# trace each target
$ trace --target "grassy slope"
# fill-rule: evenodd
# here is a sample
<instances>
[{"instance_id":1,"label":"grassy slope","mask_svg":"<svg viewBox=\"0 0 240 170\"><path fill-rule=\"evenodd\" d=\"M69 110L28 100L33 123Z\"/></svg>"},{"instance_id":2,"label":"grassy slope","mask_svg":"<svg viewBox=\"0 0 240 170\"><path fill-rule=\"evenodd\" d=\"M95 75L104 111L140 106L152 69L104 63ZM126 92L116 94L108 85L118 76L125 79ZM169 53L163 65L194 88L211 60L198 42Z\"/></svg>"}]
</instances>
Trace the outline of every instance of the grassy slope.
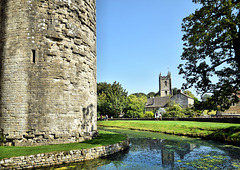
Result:
<instances>
[{"instance_id":1,"label":"grassy slope","mask_svg":"<svg viewBox=\"0 0 240 170\"><path fill-rule=\"evenodd\" d=\"M117 143L122 141L126 139L126 136L110 132L100 131L98 137L92 140L87 141L79 143L62 144L58 145L35 146L29 147L13 147L15 146L10 147L4 146L0 146L0 159L12 157L21 156L32 155L42 153L47 153L57 151L66 151L75 150L86 149L96 147L109 145Z\"/></svg>"},{"instance_id":2,"label":"grassy slope","mask_svg":"<svg viewBox=\"0 0 240 170\"><path fill-rule=\"evenodd\" d=\"M240 145L240 124L227 123L205 122L183 121L99 121L98 124L100 126L110 126L130 129L143 130L157 132L165 133L169 134L182 135L194 137L198 137L220 141L230 143L228 144Z\"/></svg>"}]
</instances>

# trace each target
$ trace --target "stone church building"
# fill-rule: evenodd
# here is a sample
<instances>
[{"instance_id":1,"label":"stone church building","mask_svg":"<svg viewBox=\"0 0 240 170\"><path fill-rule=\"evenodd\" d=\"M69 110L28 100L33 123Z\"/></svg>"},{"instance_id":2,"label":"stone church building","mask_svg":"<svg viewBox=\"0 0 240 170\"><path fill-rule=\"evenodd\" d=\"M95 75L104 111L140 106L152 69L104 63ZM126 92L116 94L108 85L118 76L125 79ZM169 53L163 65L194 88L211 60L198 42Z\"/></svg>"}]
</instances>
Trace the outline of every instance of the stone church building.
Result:
<instances>
[{"instance_id":1,"label":"stone church building","mask_svg":"<svg viewBox=\"0 0 240 170\"><path fill-rule=\"evenodd\" d=\"M171 78L171 74L172 73L168 72L167 76L162 76L160 72L159 79L159 96L161 97L154 97L148 98L147 102L145 106L145 110L148 111L159 109L160 107L163 108L167 107L169 102L172 101L174 101L182 107L184 108L189 107L194 104L194 99L183 93L179 90L178 89L177 94L173 95L172 85Z\"/></svg>"}]
</instances>

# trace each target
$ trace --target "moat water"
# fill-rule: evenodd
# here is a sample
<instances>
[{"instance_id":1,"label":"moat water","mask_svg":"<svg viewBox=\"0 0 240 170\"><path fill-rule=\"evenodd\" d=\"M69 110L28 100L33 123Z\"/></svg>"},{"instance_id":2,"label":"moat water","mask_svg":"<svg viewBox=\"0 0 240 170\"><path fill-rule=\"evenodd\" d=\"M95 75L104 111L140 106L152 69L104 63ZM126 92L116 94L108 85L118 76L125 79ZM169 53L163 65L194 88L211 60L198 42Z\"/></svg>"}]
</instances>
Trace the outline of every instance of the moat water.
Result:
<instances>
[{"instance_id":1,"label":"moat water","mask_svg":"<svg viewBox=\"0 0 240 170\"><path fill-rule=\"evenodd\" d=\"M120 133L127 134L131 143L129 148L123 152L118 153L107 157L79 163L68 164L56 167L51 167L50 169L82 169L86 170L90 169L103 170L141 170L178 169L230 169L228 170L236 169L240 169L240 147L229 145L225 145L217 142L193 138L192 138L148 132L125 130L110 128L102 128L99 130L106 130Z\"/></svg>"}]
</instances>

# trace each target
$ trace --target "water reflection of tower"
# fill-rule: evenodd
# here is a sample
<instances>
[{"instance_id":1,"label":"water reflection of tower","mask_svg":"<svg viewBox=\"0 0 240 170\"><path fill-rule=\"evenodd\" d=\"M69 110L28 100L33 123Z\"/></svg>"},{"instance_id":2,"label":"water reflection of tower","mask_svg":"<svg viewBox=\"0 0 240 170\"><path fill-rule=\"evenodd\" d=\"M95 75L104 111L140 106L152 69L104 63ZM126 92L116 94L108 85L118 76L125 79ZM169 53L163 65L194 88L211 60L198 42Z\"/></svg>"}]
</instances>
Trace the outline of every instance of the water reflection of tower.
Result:
<instances>
[{"instance_id":1,"label":"water reflection of tower","mask_svg":"<svg viewBox=\"0 0 240 170\"><path fill-rule=\"evenodd\" d=\"M175 157L182 159L195 148L198 147L197 145L182 141L176 140L157 139L153 139L143 138L142 139L136 138L131 138L131 143L135 143L133 144L138 146L137 150L138 149L141 148L141 149L148 148L156 153L156 152L158 153L154 156L157 156L157 160L162 162L162 166L166 168L164 169L170 169L174 168L175 163Z\"/></svg>"},{"instance_id":2,"label":"water reflection of tower","mask_svg":"<svg viewBox=\"0 0 240 170\"><path fill-rule=\"evenodd\" d=\"M167 141L166 140L162 143L163 145L163 146L161 150L162 162L162 164L164 167L169 166L174 167L174 159L176 155L179 155L180 157L180 159L184 159L184 156L189 153L195 148L198 147L194 144L188 143L182 143ZM170 146L172 146L172 149L168 148ZM168 147L166 147L167 145Z\"/></svg>"},{"instance_id":3,"label":"water reflection of tower","mask_svg":"<svg viewBox=\"0 0 240 170\"><path fill-rule=\"evenodd\" d=\"M164 149L161 150L162 156L162 165L164 166L169 165L167 166L171 165L169 166L174 167L174 151L168 151Z\"/></svg>"},{"instance_id":4,"label":"water reflection of tower","mask_svg":"<svg viewBox=\"0 0 240 170\"><path fill-rule=\"evenodd\" d=\"M184 148L184 150L176 150L176 152L180 157L180 159L184 159L184 156L189 153L195 148L198 147L194 144L188 143L190 144L186 143L186 144L182 144L181 148Z\"/></svg>"},{"instance_id":5,"label":"water reflection of tower","mask_svg":"<svg viewBox=\"0 0 240 170\"><path fill-rule=\"evenodd\" d=\"M165 141L164 139L156 139L154 140L149 140L149 144L148 144L151 150L152 149L159 149L161 150L161 154L162 164L164 166L169 166L173 167L174 165L174 151L170 151L166 148L165 144L166 145L170 144L169 141Z\"/></svg>"}]
</instances>

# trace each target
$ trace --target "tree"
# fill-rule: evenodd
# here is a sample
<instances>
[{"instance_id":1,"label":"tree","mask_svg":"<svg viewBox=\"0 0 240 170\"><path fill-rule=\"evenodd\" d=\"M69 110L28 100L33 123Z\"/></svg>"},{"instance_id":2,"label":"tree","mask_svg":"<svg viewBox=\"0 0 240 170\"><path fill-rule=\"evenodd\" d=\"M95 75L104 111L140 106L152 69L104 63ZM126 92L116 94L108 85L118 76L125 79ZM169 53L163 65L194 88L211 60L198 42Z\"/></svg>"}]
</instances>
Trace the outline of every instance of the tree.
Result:
<instances>
[{"instance_id":1,"label":"tree","mask_svg":"<svg viewBox=\"0 0 240 170\"><path fill-rule=\"evenodd\" d=\"M106 94L104 93L102 93L98 95L97 100L97 109L98 117L101 115L106 115L104 114L109 112L108 109L108 102L106 96Z\"/></svg>"},{"instance_id":2,"label":"tree","mask_svg":"<svg viewBox=\"0 0 240 170\"><path fill-rule=\"evenodd\" d=\"M192 92L188 90L185 90L183 93L194 99L195 98L197 98L193 95L195 94L192 94Z\"/></svg>"},{"instance_id":3,"label":"tree","mask_svg":"<svg viewBox=\"0 0 240 170\"><path fill-rule=\"evenodd\" d=\"M191 108L187 107L189 108L184 109L183 111L186 117L193 117L198 116L195 111Z\"/></svg>"},{"instance_id":4,"label":"tree","mask_svg":"<svg viewBox=\"0 0 240 170\"><path fill-rule=\"evenodd\" d=\"M153 97L154 97L159 94L154 92L149 92L147 95L148 98Z\"/></svg>"},{"instance_id":5,"label":"tree","mask_svg":"<svg viewBox=\"0 0 240 170\"><path fill-rule=\"evenodd\" d=\"M202 97L202 101L206 102L208 100L211 98L211 95L206 93L206 95L205 93Z\"/></svg>"},{"instance_id":6,"label":"tree","mask_svg":"<svg viewBox=\"0 0 240 170\"><path fill-rule=\"evenodd\" d=\"M112 85L110 83L104 82L99 82L101 83L97 83L97 93L98 95L103 93L107 93L111 88Z\"/></svg>"},{"instance_id":7,"label":"tree","mask_svg":"<svg viewBox=\"0 0 240 170\"><path fill-rule=\"evenodd\" d=\"M228 109L232 103L236 103L239 102L238 93L240 90L240 11L239 13L240 5L239 0L218 0L214 1L198 0L193 0L194 3L198 3L202 5L200 9L197 9L194 13L183 19L182 30L184 33L182 40L185 42L181 59L187 62L179 65L179 74L182 74L186 81L183 85L185 89L193 87L197 88L197 93L202 95L206 93L211 93L212 95L211 99L212 109L220 110ZM207 104L203 101L201 103L203 106Z\"/></svg>"},{"instance_id":8,"label":"tree","mask_svg":"<svg viewBox=\"0 0 240 170\"><path fill-rule=\"evenodd\" d=\"M121 85L121 84L115 81L113 84L105 83L107 82L102 83L98 83L98 101L97 105L98 109L98 114L102 114L103 115L107 114L110 116L118 117L119 114L123 112L123 111L126 107L126 104L127 92Z\"/></svg>"},{"instance_id":9,"label":"tree","mask_svg":"<svg viewBox=\"0 0 240 170\"><path fill-rule=\"evenodd\" d=\"M186 117L184 113L182 112L184 111L180 105L175 103L175 101L171 101L170 103L169 101L169 105L166 109L166 111L163 115L163 117Z\"/></svg>"},{"instance_id":10,"label":"tree","mask_svg":"<svg viewBox=\"0 0 240 170\"><path fill-rule=\"evenodd\" d=\"M131 95L127 97L127 104L125 117L134 118L142 117L144 111L145 105L146 101L147 103L147 98L146 96L142 96L138 97L135 95Z\"/></svg>"},{"instance_id":11,"label":"tree","mask_svg":"<svg viewBox=\"0 0 240 170\"><path fill-rule=\"evenodd\" d=\"M147 97L148 96L144 93L134 93L131 95L134 95L138 97L143 96Z\"/></svg>"}]
</instances>

